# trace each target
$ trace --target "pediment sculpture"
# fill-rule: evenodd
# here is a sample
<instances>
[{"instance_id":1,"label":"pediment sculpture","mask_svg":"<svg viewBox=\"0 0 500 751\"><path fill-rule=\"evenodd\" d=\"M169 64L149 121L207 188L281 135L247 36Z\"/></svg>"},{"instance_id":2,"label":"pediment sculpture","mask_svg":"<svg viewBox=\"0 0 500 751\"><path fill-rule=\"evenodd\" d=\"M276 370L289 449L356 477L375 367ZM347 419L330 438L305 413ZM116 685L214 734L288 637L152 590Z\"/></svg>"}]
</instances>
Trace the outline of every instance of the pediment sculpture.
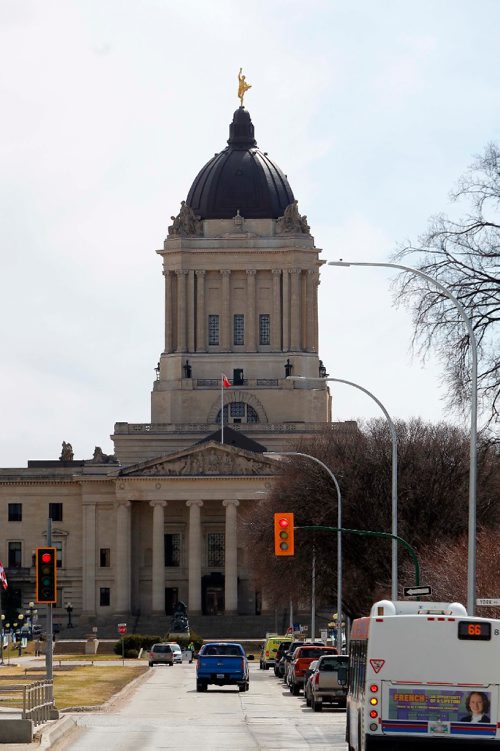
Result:
<instances>
[{"instance_id":1,"label":"pediment sculpture","mask_svg":"<svg viewBox=\"0 0 500 751\"><path fill-rule=\"evenodd\" d=\"M196 451L175 457L163 459L134 473L143 476L207 476L230 475L234 476L249 475L270 474L272 470L256 459L231 451L221 450L214 447L208 449Z\"/></svg>"}]
</instances>

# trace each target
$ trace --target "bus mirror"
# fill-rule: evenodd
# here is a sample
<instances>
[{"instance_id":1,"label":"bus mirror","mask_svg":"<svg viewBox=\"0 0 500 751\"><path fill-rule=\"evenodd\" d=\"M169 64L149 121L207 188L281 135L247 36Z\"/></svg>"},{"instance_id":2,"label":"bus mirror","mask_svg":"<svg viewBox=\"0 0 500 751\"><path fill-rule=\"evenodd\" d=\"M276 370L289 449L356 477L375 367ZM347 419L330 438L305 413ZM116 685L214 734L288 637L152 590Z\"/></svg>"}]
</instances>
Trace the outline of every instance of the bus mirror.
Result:
<instances>
[{"instance_id":1,"label":"bus mirror","mask_svg":"<svg viewBox=\"0 0 500 751\"><path fill-rule=\"evenodd\" d=\"M348 681L348 668L346 667L339 667L338 669L337 676L337 680L339 685L343 686L347 685Z\"/></svg>"}]
</instances>

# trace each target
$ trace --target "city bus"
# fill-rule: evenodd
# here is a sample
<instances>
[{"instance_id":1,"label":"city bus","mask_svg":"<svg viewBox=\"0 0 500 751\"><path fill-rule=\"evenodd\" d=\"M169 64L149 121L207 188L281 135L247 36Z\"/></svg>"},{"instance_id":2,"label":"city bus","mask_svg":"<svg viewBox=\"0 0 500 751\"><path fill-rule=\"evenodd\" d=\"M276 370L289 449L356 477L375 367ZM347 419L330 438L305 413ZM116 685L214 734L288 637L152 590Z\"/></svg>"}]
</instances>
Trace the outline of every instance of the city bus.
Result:
<instances>
[{"instance_id":1,"label":"city bus","mask_svg":"<svg viewBox=\"0 0 500 751\"><path fill-rule=\"evenodd\" d=\"M471 749L500 749L500 620L468 616L465 607L459 603L397 602L382 600L373 605L369 616L355 620L351 630L347 708L346 738L350 751L371 751L375 749Z\"/></svg>"}]
</instances>

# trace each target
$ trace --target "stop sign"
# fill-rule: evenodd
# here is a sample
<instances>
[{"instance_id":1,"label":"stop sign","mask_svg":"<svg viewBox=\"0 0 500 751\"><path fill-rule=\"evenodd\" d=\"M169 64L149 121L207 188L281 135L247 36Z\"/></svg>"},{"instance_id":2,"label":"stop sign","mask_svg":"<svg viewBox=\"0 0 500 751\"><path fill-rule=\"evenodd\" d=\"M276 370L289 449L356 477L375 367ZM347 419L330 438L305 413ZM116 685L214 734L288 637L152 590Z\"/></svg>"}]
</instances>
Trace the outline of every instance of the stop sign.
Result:
<instances>
[{"instance_id":1,"label":"stop sign","mask_svg":"<svg viewBox=\"0 0 500 751\"><path fill-rule=\"evenodd\" d=\"M127 632L127 624L118 624L118 632L121 634L126 634Z\"/></svg>"}]
</instances>

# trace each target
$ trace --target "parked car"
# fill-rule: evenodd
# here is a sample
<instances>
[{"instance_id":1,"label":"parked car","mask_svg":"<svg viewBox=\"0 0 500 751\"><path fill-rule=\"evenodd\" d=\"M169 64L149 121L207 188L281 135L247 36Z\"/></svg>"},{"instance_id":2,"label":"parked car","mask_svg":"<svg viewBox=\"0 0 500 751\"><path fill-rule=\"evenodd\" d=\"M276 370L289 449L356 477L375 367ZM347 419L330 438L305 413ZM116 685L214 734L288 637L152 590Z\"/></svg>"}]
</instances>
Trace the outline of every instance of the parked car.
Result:
<instances>
[{"instance_id":1,"label":"parked car","mask_svg":"<svg viewBox=\"0 0 500 751\"><path fill-rule=\"evenodd\" d=\"M282 677L283 673L280 666L282 658L285 653L288 649L292 641L288 640L280 643L275 654L274 665L274 673L276 677Z\"/></svg>"},{"instance_id":2,"label":"parked car","mask_svg":"<svg viewBox=\"0 0 500 751\"><path fill-rule=\"evenodd\" d=\"M337 650L335 647L321 646L314 644L308 644L297 648L294 653L293 659L289 671L289 687L290 691L294 696L298 696L301 690L304 686L304 680L305 672L312 661L325 654L337 655Z\"/></svg>"},{"instance_id":3,"label":"parked car","mask_svg":"<svg viewBox=\"0 0 500 751\"><path fill-rule=\"evenodd\" d=\"M311 705L310 692L310 681L311 677L314 673L318 664L318 660L314 660L309 666L305 672L304 679L304 696L306 701L306 705L309 707Z\"/></svg>"},{"instance_id":4,"label":"parked car","mask_svg":"<svg viewBox=\"0 0 500 751\"><path fill-rule=\"evenodd\" d=\"M238 643L214 642L204 644L198 653L196 669L196 688L198 692L206 691L209 684L214 684L218 686L231 685L237 685L240 691L249 691L249 673L248 660L242 645ZM249 659L254 659L252 654Z\"/></svg>"},{"instance_id":5,"label":"parked car","mask_svg":"<svg viewBox=\"0 0 500 751\"><path fill-rule=\"evenodd\" d=\"M310 700L308 704L315 711L321 711L324 703L333 704L339 707L346 707L347 691L348 664L349 660L348 655L324 655L318 659L316 668L310 677L308 683L308 688Z\"/></svg>"},{"instance_id":6,"label":"parked car","mask_svg":"<svg viewBox=\"0 0 500 751\"><path fill-rule=\"evenodd\" d=\"M182 651L180 645L176 643L169 642L170 647L172 648L174 659L174 664L178 663L182 663Z\"/></svg>"},{"instance_id":7,"label":"parked car","mask_svg":"<svg viewBox=\"0 0 500 751\"><path fill-rule=\"evenodd\" d=\"M152 667L156 664L166 664L172 666L174 662L174 654L171 645L167 643L157 643L153 644L149 652L149 666Z\"/></svg>"},{"instance_id":8,"label":"parked car","mask_svg":"<svg viewBox=\"0 0 500 751\"><path fill-rule=\"evenodd\" d=\"M292 643L293 641L293 636L289 636L273 634L268 634L261 652L259 669L267 670L275 665L277 651L280 645L285 642Z\"/></svg>"},{"instance_id":9,"label":"parked car","mask_svg":"<svg viewBox=\"0 0 500 751\"><path fill-rule=\"evenodd\" d=\"M291 669L295 651L298 648L308 644L311 645L321 646L325 646L323 641L317 641L311 642L299 641L293 642L289 650L285 653L284 658L285 658L283 676L284 683L289 686L290 682Z\"/></svg>"}]
</instances>

